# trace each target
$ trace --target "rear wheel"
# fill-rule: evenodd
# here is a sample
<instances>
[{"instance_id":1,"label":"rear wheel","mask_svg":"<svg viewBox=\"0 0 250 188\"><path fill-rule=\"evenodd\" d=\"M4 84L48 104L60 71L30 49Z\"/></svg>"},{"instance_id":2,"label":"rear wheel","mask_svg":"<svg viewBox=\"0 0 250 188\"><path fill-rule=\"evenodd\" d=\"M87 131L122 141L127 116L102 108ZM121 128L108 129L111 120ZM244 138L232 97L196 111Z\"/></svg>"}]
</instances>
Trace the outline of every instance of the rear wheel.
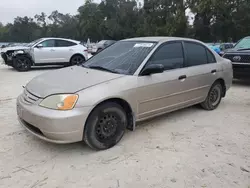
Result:
<instances>
[{"instance_id":1,"label":"rear wheel","mask_svg":"<svg viewBox=\"0 0 250 188\"><path fill-rule=\"evenodd\" d=\"M85 58L83 56L79 55L75 55L71 58L70 63L70 65L79 65L85 62Z\"/></svg>"},{"instance_id":2,"label":"rear wheel","mask_svg":"<svg viewBox=\"0 0 250 188\"><path fill-rule=\"evenodd\" d=\"M212 86L205 101L200 105L206 110L212 110L216 109L219 105L221 101L223 93L223 89L221 83L217 82L215 82Z\"/></svg>"},{"instance_id":3,"label":"rear wheel","mask_svg":"<svg viewBox=\"0 0 250 188\"><path fill-rule=\"evenodd\" d=\"M103 49L98 49L96 53L100 53L102 50Z\"/></svg>"},{"instance_id":4,"label":"rear wheel","mask_svg":"<svg viewBox=\"0 0 250 188\"><path fill-rule=\"evenodd\" d=\"M90 115L85 126L84 134L84 138L83 138L86 144L92 148L98 150L103 150L108 149L112 147L118 143L122 138L125 132L127 125L127 117L125 112L121 106L115 103L109 102L107 102L96 107Z\"/></svg>"},{"instance_id":5,"label":"rear wheel","mask_svg":"<svg viewBox=\"0 0 250 188\"><path fill-rule=\"evenodd\" d=\"M30 60L31 59L25 56L17 56L13 61L13 67L17 70L21 72L28 71L31 69L32 61Z\"/></svg>"}]
</instances>

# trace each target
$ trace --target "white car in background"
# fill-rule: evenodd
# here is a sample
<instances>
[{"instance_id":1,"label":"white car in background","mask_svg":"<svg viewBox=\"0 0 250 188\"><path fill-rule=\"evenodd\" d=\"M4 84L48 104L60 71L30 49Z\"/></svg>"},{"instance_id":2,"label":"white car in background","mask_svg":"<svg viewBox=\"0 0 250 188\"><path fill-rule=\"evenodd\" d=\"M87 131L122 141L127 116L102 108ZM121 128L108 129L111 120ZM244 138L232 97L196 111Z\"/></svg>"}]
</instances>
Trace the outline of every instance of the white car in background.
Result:
<instances>
[{"instance_id":1,"label":"white car in background","mask_svg":"<svg viewBox=\"0 0 250 188\"><path fill-rule=\"evenodd\" d=\"M23 46L19 46L4 48L1 55L7 65L13 66L15 68L19 71L26 71L30 70L31 66L57 65L63 65L68 66L73 65L80 64L84 62L88 59L88 52L86 47L79 41L61 38L41 38Z\"/></svg>"}]
</instances>

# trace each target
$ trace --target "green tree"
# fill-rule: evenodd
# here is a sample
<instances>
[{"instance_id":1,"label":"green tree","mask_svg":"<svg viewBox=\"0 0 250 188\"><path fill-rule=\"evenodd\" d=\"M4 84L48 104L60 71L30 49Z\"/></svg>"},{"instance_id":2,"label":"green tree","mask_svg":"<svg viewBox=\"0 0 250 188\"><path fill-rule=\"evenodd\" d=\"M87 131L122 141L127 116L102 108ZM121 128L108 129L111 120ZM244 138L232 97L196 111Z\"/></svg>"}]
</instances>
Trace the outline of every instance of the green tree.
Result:
<instances>
[{"instance_id":1,"label":"green tree","mask_svg":"<svg viewBox=\"0 0 250 188\"><path fill-rule=\"evenodd\" d=\"M92 0L86 0L84 4L78 8L78 12L76 15L64 14L54 10L48 17L45 13L36 14L34 18L27 17L19 17L15 18L13 23L9 23L5 25L0 24L0 41L27 42L37 38L49 36L71 38L81 40L86 40L89 38L93 41L97 41L103 39L111 39L118 40L131 37L140 36L171 36L192 37L207 42L223 40L222 41L238 40L249 34L250 26L250 0L145 0L142 5L140 0L102 0L101 3L96 3ZM194 16L193 24L189 26L186 14L187 9L191 11Z\"/></svg>"}]
</instances>

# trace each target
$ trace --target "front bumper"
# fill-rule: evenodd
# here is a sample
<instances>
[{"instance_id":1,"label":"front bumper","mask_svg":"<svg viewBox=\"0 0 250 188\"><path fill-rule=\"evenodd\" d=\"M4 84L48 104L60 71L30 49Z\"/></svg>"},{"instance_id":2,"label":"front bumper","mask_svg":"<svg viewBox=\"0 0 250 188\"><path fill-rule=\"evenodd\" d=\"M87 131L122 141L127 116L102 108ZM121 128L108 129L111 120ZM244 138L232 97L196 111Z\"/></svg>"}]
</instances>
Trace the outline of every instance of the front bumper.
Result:
<instances>
[{"instance_id":1,"label":"front bumper","mask_svg":"<svg viewBox=\"0 0 250 188\"><path fill-rule=\"evenodd\" d=\"M61 144L72 143L82 141L83 135L84 126L91 109L90 107L75 108L69 111L62 111L47 109L40 106L36 104L26 104L22 96L19 96L17 100L17 111L19 122L31 133L42 140L47 141L53 143Z\"/></svg>"},{"instance_id":2,"label":"front bumper","mask_svg":"<svg viewBox=\"0 0 250 188\"><path fill-rule=\"evenodd\" d=\"M233 66L233 72L234 78L250 78L250 63L236 63L232 62Z\"/></svg>"},{"instance_id":3,"label":"front bumper","mask_svg":"<svg viewBox=\"0 0 250 188\"><path fill-rule=\"evenodd\" d=\"M9 66L13 66L13 59L8 57L6 53L2 52L1 55L2 59L4 60L5 64Z\"/></svg>"}]
</instances>

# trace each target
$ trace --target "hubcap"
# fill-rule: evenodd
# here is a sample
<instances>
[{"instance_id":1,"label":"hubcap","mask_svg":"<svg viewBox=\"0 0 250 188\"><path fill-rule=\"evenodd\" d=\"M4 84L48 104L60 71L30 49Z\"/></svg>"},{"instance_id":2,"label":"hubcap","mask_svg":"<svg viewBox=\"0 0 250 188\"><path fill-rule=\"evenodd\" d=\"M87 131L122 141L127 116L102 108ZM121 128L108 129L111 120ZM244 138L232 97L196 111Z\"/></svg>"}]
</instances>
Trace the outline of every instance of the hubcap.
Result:
<instances>
[{"instance_id":1,"label":"hubcap","mask_svg":"<svg viewBox=\"0 0 250 188\"><path fill-rule=\"evenodd\" d=\"M74 65L77 65L83 62L83 58L79 56L80 57L76 56L78 57L74 57L72 61Z\"/></svg>"},{"instance_id":2,"label":"hubcap","mask_svg":"<svg viewBox=\"0 0 250 188\"><path fill-rule=\"evenodd\" d=\"M26 69L28 66L27 60L23 59L20 59L16 62L18 62L17 65L17 67L22 69Z\"/></svg>"},{"instance_id":3,"label":"hubcap","mask_svg":"<svg viewBox=\"0 0 250 188\"><path fill-rule=\"evenodd\" d=\"M212 90L210 94L209 99L212 105L215 106L219 103L221 94L221 91L219 86L215 86Z\"/></svg>"},{"instance_id":4,"label":"hubcap","mask_svg":"<svg viewBox=\"0 0 250 188\"><path fill-rule=\"evenodd\" d=\"M103 141L112 138L116 133L116 132L118 125L118 119L116 115L112 113L107 113L109 114L104 114L104 115L99 121L97 126L96 127L96 134L99 139L99 140Z\"/></svg>"}]
</instances>

